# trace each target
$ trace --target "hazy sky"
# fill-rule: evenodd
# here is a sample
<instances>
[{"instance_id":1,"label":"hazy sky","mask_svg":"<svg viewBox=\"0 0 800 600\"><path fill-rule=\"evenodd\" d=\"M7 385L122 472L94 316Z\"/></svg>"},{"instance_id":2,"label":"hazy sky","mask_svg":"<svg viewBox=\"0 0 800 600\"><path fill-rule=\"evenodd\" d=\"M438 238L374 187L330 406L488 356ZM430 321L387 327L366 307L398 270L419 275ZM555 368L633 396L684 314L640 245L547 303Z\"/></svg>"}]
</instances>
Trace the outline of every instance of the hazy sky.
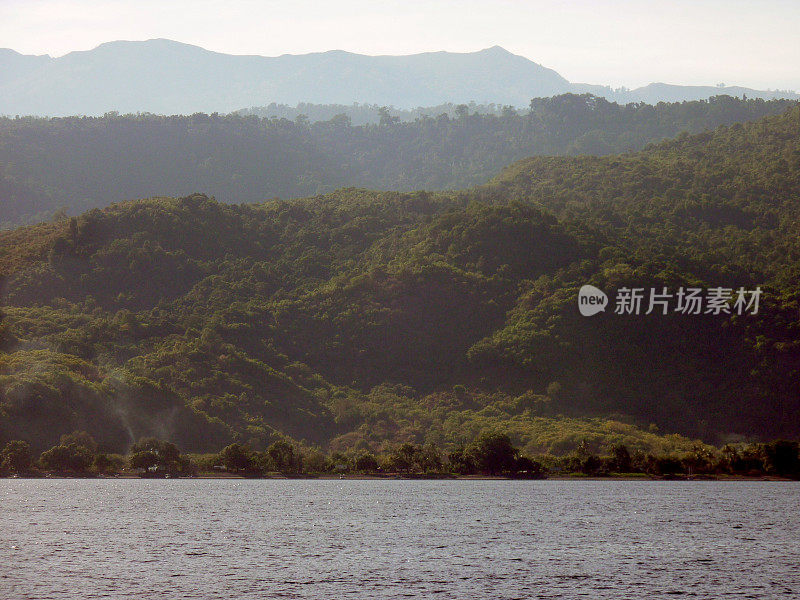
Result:
<instances>
[{"instance_id":1,"label":"hazy sky","mask_svg":"<svg viewBox=\"0 0 800 600\"><path fill-rule=\"evenodd\" d=\"M555 70L571 81L634 87L654 81L687 84L727 84L763 88L800 89L800 0L619 0L524 1L430 0L421 1L335 0L313 2L305 0L113 0L101 2L82 0L0 0L0 45L25 53L59 56L73 50L88 50L103 42L120 39L139 40L164 37L227 53L273 55L341 49L368 54L404 54L435 50L472 51L497 44Z\"/></svg>"}]
</instances>

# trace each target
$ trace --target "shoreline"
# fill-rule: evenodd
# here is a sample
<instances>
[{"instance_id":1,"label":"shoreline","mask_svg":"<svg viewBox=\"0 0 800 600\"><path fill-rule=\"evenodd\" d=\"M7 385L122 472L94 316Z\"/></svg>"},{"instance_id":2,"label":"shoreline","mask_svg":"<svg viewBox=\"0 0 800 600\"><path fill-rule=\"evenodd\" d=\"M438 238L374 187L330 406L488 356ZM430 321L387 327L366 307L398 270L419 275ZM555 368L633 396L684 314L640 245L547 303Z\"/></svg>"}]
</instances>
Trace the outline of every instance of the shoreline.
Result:
<instances>
[{"instance_id":1,"label":"shoreline","mask_svg":"<svg viewBox=\"0 0 800 600\"><path fill-rule=\"evenodd\" d=\"M278 474L253 476L231 473L205 473L194 476L150 477L142 477L136 474L100 475L80 475L54 474L0 477L0 480L51 480L55 479L128 480L207 480L211 479L222 480L318 480L337 481L341 480L386 481L398 480L461 481L637 481L658 482L673 481L696 482L792 482L798 480L777 476L712 475L674 476L653 476L645 474L627 474L605 477L597 476L561 475L533 478L484 475L463 475L421 476L395 474L387 475L343 475L319 474L286 475Z\"/></svg>"}]
</instances>

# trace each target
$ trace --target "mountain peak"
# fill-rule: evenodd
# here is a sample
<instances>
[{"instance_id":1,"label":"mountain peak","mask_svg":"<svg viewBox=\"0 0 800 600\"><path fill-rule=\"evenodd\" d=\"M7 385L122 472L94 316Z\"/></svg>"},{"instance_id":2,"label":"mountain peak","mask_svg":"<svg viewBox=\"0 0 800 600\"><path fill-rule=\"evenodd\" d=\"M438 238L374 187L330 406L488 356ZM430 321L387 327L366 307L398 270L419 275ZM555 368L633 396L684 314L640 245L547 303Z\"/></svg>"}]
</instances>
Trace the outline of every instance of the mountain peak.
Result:
<instances>
[{"instance_id":1,"label":"mountain peak","mask_svg":"<svg viewBox=\"0 0 800 600\"><path fill-rule=\"evenodd\" d=\"M486 54L507 55L512 55L512 53L499 45L495 45L484 49L478 52Z\"/></svg>"}]
</instances>

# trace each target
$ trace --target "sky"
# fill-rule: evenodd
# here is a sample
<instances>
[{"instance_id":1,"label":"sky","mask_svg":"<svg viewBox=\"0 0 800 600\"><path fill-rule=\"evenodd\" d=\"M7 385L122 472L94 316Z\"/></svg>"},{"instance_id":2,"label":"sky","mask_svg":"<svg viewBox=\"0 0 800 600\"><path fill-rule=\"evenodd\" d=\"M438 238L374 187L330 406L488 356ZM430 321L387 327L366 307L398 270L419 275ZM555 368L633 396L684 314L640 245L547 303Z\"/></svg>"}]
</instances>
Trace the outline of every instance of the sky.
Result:
<instances>
[{"instance_id":1,"label":"sky","mask_svg":"<svg viewBox=\"0 0 800 600\"><path fill-rule=\"evenodd\" d=\"M800 0L570 0L458 0L391 1L333 0L311 2L307 0L111 0L102 2L83 0L0 0L0 45L25 54L60 56L74 50L88 50L106 41L167 38L226 53L272 56L339 49L366 54L405 54L442 50L468 52L497 45L553 69L572 82L634 87L656 81L690 85L740 85L761 89L800 89Z\"/></svg>"}]
</instances>

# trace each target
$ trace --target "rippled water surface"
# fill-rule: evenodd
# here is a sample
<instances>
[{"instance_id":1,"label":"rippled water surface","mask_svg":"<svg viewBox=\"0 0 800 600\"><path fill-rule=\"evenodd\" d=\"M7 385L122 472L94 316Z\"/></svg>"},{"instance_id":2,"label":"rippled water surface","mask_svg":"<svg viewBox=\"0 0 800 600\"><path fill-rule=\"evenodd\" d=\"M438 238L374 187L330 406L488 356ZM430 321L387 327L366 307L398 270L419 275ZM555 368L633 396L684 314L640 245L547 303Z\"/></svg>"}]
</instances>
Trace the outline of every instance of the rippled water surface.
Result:
<instances>
[{"instance_id":1,"label":"rippled water surface","mask_svg":"<svg viewBox=\"0 0 800 600\"><path fill-rule=\"evenodd\" d=\"M800 484L748 482L514 481L161 480L0 480L0 598L43 599L134 598L138 600L191 598L214 599L259 598L451 598L455 599L546 598L800 598Z\"/></svg>"}]
</instances>

